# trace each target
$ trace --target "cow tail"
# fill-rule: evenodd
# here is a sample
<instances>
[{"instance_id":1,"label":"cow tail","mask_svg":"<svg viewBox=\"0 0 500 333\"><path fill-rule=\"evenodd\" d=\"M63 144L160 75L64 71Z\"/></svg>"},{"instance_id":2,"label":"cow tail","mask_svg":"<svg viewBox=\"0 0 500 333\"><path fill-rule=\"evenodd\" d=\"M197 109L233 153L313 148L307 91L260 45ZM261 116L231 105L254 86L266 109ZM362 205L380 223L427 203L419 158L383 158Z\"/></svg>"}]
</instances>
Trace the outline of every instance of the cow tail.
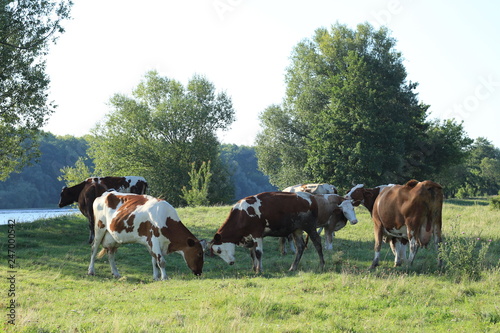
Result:
<instances>
[{"instance_id":1,"label":"cow tail","mask_svg":"<svg viewBox=\"0 0 500 333\"><path fill-rule=\"evenodd\" d=\"M101 258L106 254L107 250L108 249L104 248L97 254L97 258L99 259Z\"/></svg>"}]
</instances>

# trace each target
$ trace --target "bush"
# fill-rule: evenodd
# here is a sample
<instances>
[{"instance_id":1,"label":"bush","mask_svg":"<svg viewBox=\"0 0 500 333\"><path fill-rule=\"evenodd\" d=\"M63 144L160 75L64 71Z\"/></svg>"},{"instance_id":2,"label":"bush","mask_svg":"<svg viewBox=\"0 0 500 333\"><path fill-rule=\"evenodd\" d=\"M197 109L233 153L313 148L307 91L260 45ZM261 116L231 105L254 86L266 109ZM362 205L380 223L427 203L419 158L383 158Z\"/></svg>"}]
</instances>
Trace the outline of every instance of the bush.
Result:
<instances>
[{"instance_id":1,"label":"bush","mask_svg":"<svg viewBox=\"0 0 500 333\"><path fill-rule=\"evenodd\" d=\"M500 210L500 195L496 196L494 196L490 198L490 207L495 210Z\"/></svg>"},{"instance_id":2,"label":"bush","mask_svg":"<svg viewBox=\"0 0 500 333\"><path fill-rule=\"evenodd\" d=\"M458 221L451 225L451 231L446 235L444 240L441 245L440 256L444 263L445 273L457 282L464 280L476 281L480 279L482 271L486 265L486 256L491 240L487 241L483 240L478 236L474 237L465 235L465 232L459 230L459 224Z\"/></svg>"}]
</instances>

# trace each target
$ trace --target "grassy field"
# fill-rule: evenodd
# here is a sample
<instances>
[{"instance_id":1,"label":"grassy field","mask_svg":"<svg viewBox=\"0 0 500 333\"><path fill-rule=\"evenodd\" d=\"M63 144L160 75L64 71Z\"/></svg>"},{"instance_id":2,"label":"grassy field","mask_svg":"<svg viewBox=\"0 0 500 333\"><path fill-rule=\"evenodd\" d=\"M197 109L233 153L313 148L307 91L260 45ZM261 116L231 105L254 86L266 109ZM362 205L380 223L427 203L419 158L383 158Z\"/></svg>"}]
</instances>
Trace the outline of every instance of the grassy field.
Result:
<instances>
[{"instance_id":1,"label":"grassy field","mask_svg":"<svg viewBox=\"0 0 500 333\"><path fill-rule=\"evenodd\" d=\"M490 210L485 201L455 200L444 203L444 234L450 260L461 265L448 265L446 270L437 269L435 252L432 248L420 250L412 267L392 268L394 256L385 243L381 255L381 266L374 271L368 270L373 257L373 229L369 214L364 208L357 208L359 224L347 226L336 234L333 251L325 251L326 268L320 272L317 253L312 246L306 251L297 272L287 272L294 256L280 256L276 238L265 238L263 264L265 273L256 275L252 272L248 250L237 247L237 263L231 267L217 257L206 257L203 276L195 277L177 253L167 256L168 281L153 282L150 256L141 245L126 245L118 250L117 265L123 277L118 280L112 278L106 257L97 261L95 277L86 274L90 256L90 247L86 242L88 237L87 222L80 216L50 219L15 225L16 265L12 270L8 261L9 226L0 226L3 276L0 286L3 330L12 332L383 332L500 332L500 212ZM200 238L210 240L229 212L230 206L220 207L178 209L178 213L188 228ZM15 325L8 323L11 300L15 301Z\"/></svg>"}]
</instances>

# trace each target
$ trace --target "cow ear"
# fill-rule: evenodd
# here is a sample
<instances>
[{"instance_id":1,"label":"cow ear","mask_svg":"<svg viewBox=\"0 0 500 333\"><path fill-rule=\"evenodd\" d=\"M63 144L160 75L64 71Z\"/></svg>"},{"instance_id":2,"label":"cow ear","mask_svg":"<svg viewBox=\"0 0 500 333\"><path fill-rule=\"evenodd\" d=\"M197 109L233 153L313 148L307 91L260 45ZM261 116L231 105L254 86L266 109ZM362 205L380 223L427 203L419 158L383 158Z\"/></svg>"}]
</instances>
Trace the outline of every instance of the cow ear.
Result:
<instances>
[{"instance_id":1,"label":"cow ear","mask_svg":"<svg viewBox=\"0 0 500 333\"><path fill-rule=\"evenodd\" d=\"M205 239L201 239L203 240L200 240L200 244L202 247L203 251L206 251L207 249L207 241Z\"/></svg>"},{"instance_id":2,"label":"cow ear","mask_svg":"<svg viewBox=\"0 0 500 333\"><path fill-rule=\"evenodd\" d=\"M187 245L190 247L194 247L196 243L195 240L191 239L193 238L188 238L187 241Z\"/></svg>"},{"instance_id":3,"label":"cow ear","mask_svg":"<svg viewBox=\"0 0 500 333\"><path fill-rule=\"evenodd\" d=\"M222 241L222 237L221 236L219 233L216 233L214 237L214 243L218 243Z\"/></svg>"}]
</instances>

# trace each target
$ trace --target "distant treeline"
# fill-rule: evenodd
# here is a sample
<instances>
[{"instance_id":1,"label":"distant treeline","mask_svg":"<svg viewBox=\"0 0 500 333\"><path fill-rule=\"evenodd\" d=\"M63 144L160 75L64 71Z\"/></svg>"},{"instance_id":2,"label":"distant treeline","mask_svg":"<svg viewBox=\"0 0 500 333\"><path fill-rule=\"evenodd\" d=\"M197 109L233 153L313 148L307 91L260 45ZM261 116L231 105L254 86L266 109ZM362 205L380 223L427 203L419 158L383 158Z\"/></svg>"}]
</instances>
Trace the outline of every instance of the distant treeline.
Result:
<instances>
[{"instance_id":1,"label":"distant treeline","mask_svg":"<svg viewBox=\"0 0 500 333\"><path fill-rule=\"evenodd\" d=\"M74 166L79 157L87 157L88 143L84 137L78 138L71 136L56 136L47 132L40 141L41 157L30 166L24 168L21 172L11 174L7 180L0 183L0 209L29 208L52 208L57 206L61 190L65 183L57 178L61 176L62 167ZM243 197L265 191L270 191L278 189L269 183L269 179L258 170L255 150L251 147L232 145L222 145L220 148L221 158L227 165L234 188L234 194L232 202Z\"/></svg>"}]
</instances>

